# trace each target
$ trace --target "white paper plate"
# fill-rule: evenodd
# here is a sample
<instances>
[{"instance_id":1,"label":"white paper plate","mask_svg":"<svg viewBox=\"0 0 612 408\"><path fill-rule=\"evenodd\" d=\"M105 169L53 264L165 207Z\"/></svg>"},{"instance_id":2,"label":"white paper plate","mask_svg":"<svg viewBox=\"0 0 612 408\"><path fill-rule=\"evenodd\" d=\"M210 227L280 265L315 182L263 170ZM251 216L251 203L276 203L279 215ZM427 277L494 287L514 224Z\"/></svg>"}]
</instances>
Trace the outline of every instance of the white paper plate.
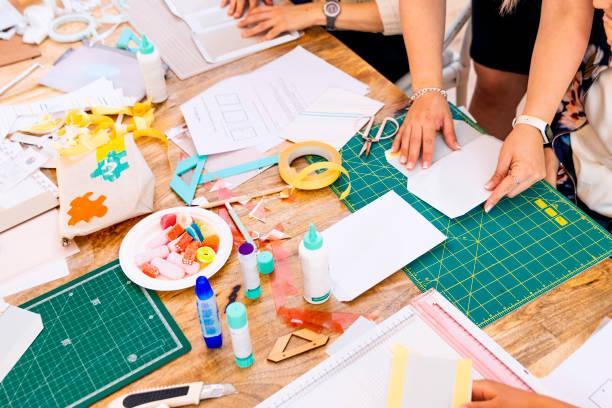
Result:
<instances>
[{"instance_id":1,"label":"white paper plate","mask_svg":"<svg viewBox=\"0 0 612 408\"><path fill-rule=\"evenodd\" d=\"M205 276L209 278L224 266L231 252L233 244L233 239L230 228L222 218L210 211L195 207L177 207L159 211L143 219L130 230L122 242L119 253L120 264L127 277L138 285L152 290L163 291L179 290L194 286L198 276ZM219 239L219 248L214 261L196 275L188 276L179 280L165 280L153 278L146 275L139 269L134 256L146 250L146 244L153 236L161 231L160 222L162 216L171 213L186 213L196 220L201 220L217 232Z\"/></svg>"}]
</instances>

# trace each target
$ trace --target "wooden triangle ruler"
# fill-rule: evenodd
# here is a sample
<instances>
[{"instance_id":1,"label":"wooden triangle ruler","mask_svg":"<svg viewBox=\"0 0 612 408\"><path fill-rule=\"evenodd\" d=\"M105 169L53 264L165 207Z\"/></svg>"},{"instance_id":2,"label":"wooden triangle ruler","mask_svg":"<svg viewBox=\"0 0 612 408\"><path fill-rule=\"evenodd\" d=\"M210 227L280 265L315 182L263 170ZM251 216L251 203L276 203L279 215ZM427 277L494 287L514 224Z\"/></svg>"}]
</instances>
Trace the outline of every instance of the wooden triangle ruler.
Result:
<instances>
[{"instance_id":1,"label":"wooden triangle ruler","mask_svg":"<svg viewBox=\"0 0 612 408\"><path fill-rule=\"evenodd\" d=\"M323 346L327 343L329 336L317 333L307 329L301 329L278 338L267 358L270 361L275 362L279 362L304 353L319 347ZM296 347L289 350L285 350L292 336L295 336L310 342Z\"/></svg>"}]
</instances>

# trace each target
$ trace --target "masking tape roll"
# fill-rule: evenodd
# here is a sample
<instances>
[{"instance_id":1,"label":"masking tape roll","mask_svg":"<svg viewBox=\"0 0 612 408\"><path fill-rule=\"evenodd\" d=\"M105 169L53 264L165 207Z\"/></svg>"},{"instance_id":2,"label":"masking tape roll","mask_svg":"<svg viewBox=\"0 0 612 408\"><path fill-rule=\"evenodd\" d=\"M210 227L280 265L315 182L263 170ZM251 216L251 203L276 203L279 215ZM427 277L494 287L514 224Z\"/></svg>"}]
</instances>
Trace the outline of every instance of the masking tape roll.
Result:
<instances>
[{"instance_id":1,"label":"masking tape roll","mask_svg":"<svg viewBox=\"0 0 612 408\"><path fill-rule=\"evenodd\" d=\"M96 27L96 23L93 17L87 14L71 14L58 17L52 21L49 33L49 38L60 43L70 43L79 41L95 34ZM86 27L77 32L66 34L62 34L58 29L62 26L74 23L86 24Z\"/></svg>"},{"instance_id":2,"label":"masking tape roll","mask_svg":"<svg viewBox=\"0 0 612 408\"><path fill-rule=\"evenodd\" d=\"M347 177L350 177L348 171L341 166L341 157L338 151L331 146L327 144L315 141L307 141L292 145L282 151L279 155L279 172L282 179L294 189L309 190L315 190L330 186L343 174ZM298 172L291 164L294 160L307 155L314 155L322 157L326 159L326 161L314 163L310 165ZM341 195L340 200L344 199L349 194L351 186L350 181L347 188ZM317 170L326 170L318 174Z\"/></svg>"}]
</instances>

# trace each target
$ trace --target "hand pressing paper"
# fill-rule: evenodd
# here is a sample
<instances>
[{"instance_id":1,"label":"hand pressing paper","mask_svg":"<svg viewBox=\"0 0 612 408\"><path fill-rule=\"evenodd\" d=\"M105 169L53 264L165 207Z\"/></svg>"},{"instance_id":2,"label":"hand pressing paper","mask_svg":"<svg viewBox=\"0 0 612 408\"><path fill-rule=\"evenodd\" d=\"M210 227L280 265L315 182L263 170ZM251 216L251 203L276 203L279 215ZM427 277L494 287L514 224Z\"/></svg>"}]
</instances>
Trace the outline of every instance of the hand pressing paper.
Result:
<instances>
[{"instance_id":1,"label":"hand pressing paper","mask_svg":"<svg viewBox=\"0 0 612 408\"><path fill-rule=\"evenodd\" d=\"M433 164L429 169L424 170L418 167L410 171L400 164L397 156L387 151L386 155L388 162L401 172L407 176L407 190L450 218L455 218L463 215L486 200L491 193L483 187L493 174L496 167L500 149L502 145L501 141L491 136L481 134L463 122L455 121L457 138L462 148L456 151L451 151L444 143L441 136L437 136Z\"/></svg>"},{"instance_id":2,"label":"hand pressing paper","mask_svg":"<svg viewBox=\"0 0 612 408\"><path fill-rule=\"evenodd\" d=\"M332 282L332 292L339 301L351 301L445 240L445 236L394 191L389 192L322 232L323 237L329 247L330 259L330 271Z\"/></svg>"}]
</instances>

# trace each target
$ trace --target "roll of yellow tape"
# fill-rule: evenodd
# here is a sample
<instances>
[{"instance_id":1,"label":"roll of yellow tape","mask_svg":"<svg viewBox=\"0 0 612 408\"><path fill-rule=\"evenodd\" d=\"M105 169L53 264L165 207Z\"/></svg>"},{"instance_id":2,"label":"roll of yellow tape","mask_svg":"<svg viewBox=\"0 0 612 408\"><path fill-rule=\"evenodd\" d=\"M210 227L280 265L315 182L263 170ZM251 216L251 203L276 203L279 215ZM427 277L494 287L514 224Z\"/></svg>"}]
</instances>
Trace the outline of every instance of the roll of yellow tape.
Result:
<instances>
[{"instance_id":1,"label":"roll of yellow tape","mask_svg":"<svg viewBox=\"0 0 612 408\"><path fill-rule=\"evenodd\" d=\"M322 142L312 141L307 141L294 144L283 150L279 155L279 172L282 179L294 189L311 190L319 189L332 185L343 173L348 179L349 173L341 166L341 157L338 151L331 146ZM310 165L298 172L291 164L294 160L307 155L313 155L323 157L326 161L314 163ZM349 181L347 189L341 194L340 199L344 199L349 194L351 186ZM318 170L326 170L319 173Z\"/></svg>"}]
</instances>

